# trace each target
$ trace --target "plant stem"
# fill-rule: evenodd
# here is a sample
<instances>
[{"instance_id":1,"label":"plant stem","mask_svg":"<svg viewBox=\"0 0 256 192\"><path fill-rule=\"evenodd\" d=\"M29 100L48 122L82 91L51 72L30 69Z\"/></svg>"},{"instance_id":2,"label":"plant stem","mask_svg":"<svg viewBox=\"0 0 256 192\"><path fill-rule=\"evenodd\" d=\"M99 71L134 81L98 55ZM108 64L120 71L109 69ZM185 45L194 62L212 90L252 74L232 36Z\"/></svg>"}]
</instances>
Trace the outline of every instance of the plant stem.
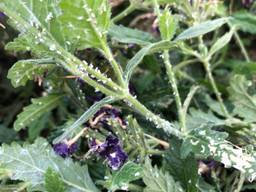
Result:
<instances>
[{"instance_id":1,"label":"plant stem","mask_svg":"<svg viewBox=\"0 0 256 192\"><path fill-rule=\"evenodd\" d=\"M202 59L202 61L204 65L204 67L206 71L212 87L215 94L220 105L220 107L225 116L228 117L230 116L222 99L221 94L218 89L212 74L211 70L211 66L208 59Z\"/></svg>"},{"instance_id":2,"label":"plant stem","mask_svg":"<svg viewBox=\"0 0 256 192\"><path fill-rule=\"evenodd\" d=\"M247 62L250 62L251 61L247 52L242 41L237 32L238 31L234 31L234 35L237 42L245 58Z\"/></svg>"},{"instance_id":3,"label":"plant stem","mask_svg":"<svg viewBox=\"0 0 256 192\"><path fill-rule=\"evenodd\" d=\"M136 7L132 4L130 4L126 9L119 14L115 16L112 20L113 23L115 23L119 21L128 15L135 10L136 10Z\"/></svg>"},{"instance_id":4,"label":"plant stem","mask_svg":"<svg viewBox=\"0 0 256 192\"><path fill-rule=\"evenodd\" d=\"M128 102L128 105L132 107L136 110L142 115L146 117L146 119L154 123L157 127L158 128L163 128L166 132L176 136L181 139L184 134L178 130L175 126L168 121L159 117L159 116L154 114L154 113L149 110L135 98L131 95L130 94L126 96L126 102Z\"/></svg>"},{"instance_id":5,"label":"plant stem","mask_svg":"<svg viewBox=\"0 0 256 192\"><path fill-rule=\"evenodd\" d=\"M166 49L163 54L163 57L167 73L169 80L170 83L172 87L173 93L175 99L176 105L178 111L179 121L181 129L181 130L184 134L186 132L186 128L185 115L183 114L182 105L179 93L175 76L172 66L170 62L169 53Z\"/></svg>"},{"instance_id":6,"label":"plant stem","mask_svg":"<svg viewBox=\"0 0 256 192\"><path fill-rule=\"evenodd\" d=\"M109 61L112 66L115 73L117 77L117 79L119 83L122 87L125 87L125 83L123 77L123 73L122 69L118 63L116 61L113 54L108 45L104 42L103 41L102 46L104 53L105 56Z\"/></svg>"}]
</instances>

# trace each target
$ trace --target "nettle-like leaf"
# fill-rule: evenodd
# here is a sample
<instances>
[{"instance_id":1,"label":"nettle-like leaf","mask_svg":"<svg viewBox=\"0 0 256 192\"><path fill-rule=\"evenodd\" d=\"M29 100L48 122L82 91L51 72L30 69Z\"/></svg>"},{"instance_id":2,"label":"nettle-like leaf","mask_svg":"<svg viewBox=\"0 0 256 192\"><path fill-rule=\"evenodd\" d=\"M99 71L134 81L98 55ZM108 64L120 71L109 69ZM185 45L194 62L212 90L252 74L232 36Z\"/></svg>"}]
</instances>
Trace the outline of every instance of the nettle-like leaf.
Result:
<instances>
[{"instance_id":1,"label":"nettle-like leaf","mask_svg":"<svg viewBox=\"0 0 256 192\"><path fill-rule=\"evenodd\" d=\"M41 76L47 71L53 68L53 65L49 64L40 64L49 60L41 59L35 60L31 59L33 60L23 60L16 62L8 72L8 76L7 76L11 81L11 82L14 87L25 86L28 80L32 80L37 76Z\"/></svg>"},{"instance_id":2,"label":"nettle-like leaf","mask_svg":"<svg viewBox=\"0 0 256 192\"><path fill-rule=\"evenodd\" d=\"M234 108L233 113L245 119L246 121L251 122L255 122L256 108L256 95L249 95L248 90L252 84L252 82L247 80L246 80L245 76L241 75L235 75L231 78L230 82L230 86L229 88L230 98L234 104Z\"/></svg>"},{"instance_id":3,"label":"nettle-like leaf","mask_svg":"<svg viewBox=\"0 0 256 192\"><path fill-rule=\"evenodd\" d=\"M60 101L60 99L64 96L62 95L49 95L44 97L33 99L32 100L32 104L29 104L31 105L25 107L22 112L18 115L17 119L14 123L14 129L17 131L21 130L21 129L26 127L30 125L31 123L35 121L47 112L48 112L57 107Z\"/></svg>"},{"instance_id":4,"label":"nettle-like leaf","mask_svg":"<svg viewBox=\"0 0 256 192\"><path fill-rule=\"evenodd\" d=\"M191 130L199 127L202 125L211 124L215 126L221 126L225 125L225 120L221 119L214 115L211 111L205 112L198 109L198 110L191 108L189 111L189 115L188 113L186 120L187 118L186 124L188 129L192 129Z\"/></svg>"},{"instance_id":5,"label":"nettle-like leaf","mask_svg":"<svg viewBox=\"0 0 256 192\"><path fill-rule=\"evenodd\" d=\"M256 177L256 159L255 155L244 150L234 145L227 141L228 134L224 132L220 132L218 131L212 130L210 126L203 126L189 132L188 136L184 140L181 149L181 155L184 159L191 152L202 156L206 158L210 156L214 158L217 161L221 162L228 168L233 167L244 173L249 180L254 180Z\"/></svg>"},{"instance_id":6,"label":"nettle-like leaf","mask_svg":"<svg viewBox=\"0 0 256 192\"><path fill-rule=\"evenodd\" d=\"M234 26L238 26L241 31L247 32L252 34L256 34L256 15L251 13L247 11L238 11L240 12L236 12L233 16L233 20L232 18L231 22Z\"/></svg>"},{"instance_id":7,"label":"nettle-like leaf","mask_svg":"<svg viewBox=\"0 0 256 192\"><path fill-rule=\"evenodd\" d=\"M119 42L126 43L132 43L145 46L155 41L155 38L149 33L135 29L132 29L127 27L115 25L111 25L111 26L109 29L108 33L111 37L113 39Z\"/></svg>"},{"instance_id":8,"label":"nettle-like leaf","mask_svg":"<svg viewBox=\"0 0 256 192\"><path fill-rule=\"evenodd\" d=\"M113 173L113 174L106 182L106 186L109 190L114 191L118 189L128 189L128 184L133 181L136 180L140 179L142 177L143 173L142 174L143 169L141 166L130 161L129 161L123 165L121 169Z\"/></svg>"},{"instance_id":9,"label":"nettle-like leaf","mask_svg":"<svg viewBox=\"0 0 256 192\"><path fill-rule=\"evenodd\" d=\"M143 180L146 185L145 189L142 191L147 192L182 192L184 191L180 185L179 183L175 182L175 181L171 175L167 172L163 172L163 171L158 169L156 166L154 168L151 164L151 162L148 157L145 161L145 163L143 171Z\"/></svg>"},{"instance_id":10,"label":"nettle-like leaf","mask_svg":"<svg viewBox=\"0 0 256 192\"><path fill-rule=\"evenodd\" d=\"M88 171L87 166L81 166L77 163L75 163L70 159L64 159L56 155L52 149L48 144L46 140L40 138L35 141L35 143L30 145L26 144L23 146L18 145L20 144L14 143L11 145L3 145L0 149L0 162L3 166L9 170L11 174L10 178L13 180L21 180L30 183L32 189L39 186L43 186L44 182L44 176L49 168L55 172L59 174L60 178L65 184L69 191L97 192L98 190L93 183L89 175Z\"/></svg>"},{"instance_id":11,"label":"nettle-like leaf","mask_svg":"<svg viewBox=\"0 0 256 192\"><path fill-rule=\"evenodd\" d=\"M181 146L182 142L178 139L172 138L169 143L171 147L168 150L164 157L164 167L163 165L164 170L169 172L173 177L176 181L179 181L183 189L187 192L196 192L198 191L197 186L199 180L197 160L195 158L193 154L189 155L185 158L181 158Z\"/></svg>"},{"instance_id":12,"label":"nettle-like leaf","mask_svg":"<svg viewBox=\"0 0 256 192\"><path fill-rule=\"evenodd\" d=\"M107 0L72 0L74 1L66 0L61 0L60 6L62 13L60 20L62 24L62 28L63 28L62 32L66 39L70 42L74 42L76 48L81 49L92 47L101 48L101 42L104 38L108 30L110 23L110 8L109 4Z\"/></svg>"},{"instance_id":13,"label":"nettle-like leaf","mask_svg":"<svg viewBox=\"0 0 256 192\"><path fill-rule=\"evenodd\" d=\"M173 15L171 15L170 11L167 9L165 9L161 15L159 17L159 27L161 34L162 39L166 40L170 40L172 39L174 35L176 30L176 26L177 24Z\"/></svg>"},{"instance_id":14,"label":"nettle-like leaf","mask_svg":"<svg viewBox=\"0 0 256 192\"><path fill-rule=\"evenodd\" d=\"M65 185L59 174L51 169L52 168L48 168L44 176L45 176L45 188L47 192L64 192L65 190Z\"/></svg>"}]
</instances>

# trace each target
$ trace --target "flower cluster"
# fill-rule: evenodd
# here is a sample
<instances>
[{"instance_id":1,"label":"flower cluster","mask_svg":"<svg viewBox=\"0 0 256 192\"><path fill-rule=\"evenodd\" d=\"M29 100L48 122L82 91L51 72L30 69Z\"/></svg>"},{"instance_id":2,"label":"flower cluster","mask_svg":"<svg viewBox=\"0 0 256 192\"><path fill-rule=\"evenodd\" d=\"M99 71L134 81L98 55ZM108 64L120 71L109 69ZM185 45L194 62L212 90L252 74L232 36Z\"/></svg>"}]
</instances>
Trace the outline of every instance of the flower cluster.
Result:
<instances>
[{"instance_id":1,"label":"flower cluster","mask_svg":"<svg viewBox=\"0 0 256 192\"><path fill-rule=\"evenodd\" d=\"M103 143L99 143L96 139L94 139L90 142L90 146L91 150L92 151L99 155L103 158L107 160L107 164L114 170L116 170L120 168L128 158L128 156L123 150L121 146L120 142L118 138L112 135L109 135Z\"/></svg>"},{"instance_id":2,"label":"flower cluster","mask_svg":"<svg viewBox=\"0 0 256 192\"><path fill-rule=\"evenodd\" d=\"M75 143L74 143L70 145L69 145L66 143L58 143L54 145L53 144L53 148L55 152L55 153L63 157L64 158L68 157L69 156L75 152L78 148L77 144Z\"/></svg>"}]
</instances>

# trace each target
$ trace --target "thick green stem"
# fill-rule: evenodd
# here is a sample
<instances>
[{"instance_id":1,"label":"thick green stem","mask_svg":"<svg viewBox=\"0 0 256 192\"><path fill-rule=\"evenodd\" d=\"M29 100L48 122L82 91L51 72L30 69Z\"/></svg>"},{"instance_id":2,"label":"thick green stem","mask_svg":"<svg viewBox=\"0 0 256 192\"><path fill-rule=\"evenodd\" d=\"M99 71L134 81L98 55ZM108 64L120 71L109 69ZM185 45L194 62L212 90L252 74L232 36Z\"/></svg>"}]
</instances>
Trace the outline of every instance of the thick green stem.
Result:
<instances>
[{"instance_id":1,"label":"thick green stem","mask_svg":"<svg viewBox=\"0 0 256 192\"><path fill-rule=\"evenodd\" d=\"M215 94L220 105L220 107L225 116L228 117L230 116L227 109L226 108L222 99L221 94L218 89L212 74L211 70L211 66L208 60L209 59L203 59L202 61L204 65L204 67L206 71L212 87Z\"/></svg>"},{"instance_id":2,"label":"thick green stem","mask_svg":"<svg viewBox=\"0 0 256 192\"><path fill-rule=\"evenodd\" d=\"M136 7L132 4L130 4L126 9L119 14L115 16L112 20L113 23L115 23L121 20L135 10L136 10Z\"/></svg>"},{"instance_id":3,"label":"thick green stem","mask_svg":"<svg viewBox=\"0 0 256 192\"><path fill-rule=\"evenodd\" d=\"M170 62L169 53L167 50L165 52L164 50L163 57L166 69L170 84L171 84L176 105L178 111L179 121L181 129L181 130L184 134L186 132L186 128L185 115L183 113L182 105L179 93L175 76L172 66Z\"/></svg>"},{"instance_id":4,"label":"thick green stem","mask_svg":"<svg viewBox=\"0 0 256 192\"><path fill-rule=\"evenodd\" d=\"M122 87L125 87L125 82L123 78L123 73L122 69L118 63L116 61L112 52L106 43L102 43L103 51L105 56L108 60L112 66L115 73L117 77L117 79L119 83Z\"/></svg>"},{"instance_id":5,"label":"thick green stem","mask_svg":"<svg viewBox=\"0 0 256 192\"><path fill-rule=\"evenodd\" d=\"M130 106L136 110L142 115L146 117L146 119L154 123L157 127L157 128L161 128L165 130L166 132L176 136L180 138L182 138L183 134L172 124L168 121L159 117L159 116L154 114L154 113L149 110L135 98L131 95L127 95L126 97L126 101L128 104Z\"/></svg>"}]
</instances>

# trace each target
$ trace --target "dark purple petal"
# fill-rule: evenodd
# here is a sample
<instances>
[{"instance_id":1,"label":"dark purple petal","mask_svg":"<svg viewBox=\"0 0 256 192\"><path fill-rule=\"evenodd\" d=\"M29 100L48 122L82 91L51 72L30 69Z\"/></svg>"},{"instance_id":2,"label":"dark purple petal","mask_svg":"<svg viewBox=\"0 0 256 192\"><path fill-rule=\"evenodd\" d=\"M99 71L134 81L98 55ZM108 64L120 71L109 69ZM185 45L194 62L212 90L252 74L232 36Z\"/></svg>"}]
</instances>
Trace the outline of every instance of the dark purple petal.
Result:
<instances>
[{"instance_id":1,"label":"dark purple petal","mask_svg":"<svg viewBox=\"0 0 256 192\"><path fill-rule=\"evenodd\" d=\"M120 168L125 162L128 159L128 155L122 150L121 146L118 145L112 148L112 152L108 153L106 158L107 160L108 165L114 170L116 170Z\"/></svg>"},{"instance_id":2,"label":"dark purple petal","mask_svg":"<svg viewBox=\"0 0 256 192\"><path fill-rule=\"evenodd\" d=\"M69 155L70 155L76 152L78 148L78 145L76 143L72 143L74 144L70 145L68 149L69 149Z\"/></svg>"},{"instance_id":3,"label":"dark purple petal","mask_svg":"<svg viewBox=\"0 0 256 192\"><path fill-rule=\"evenodd\" d=\"M89 145L92 151L99 155L103 158L107 160L107 164L114 170L116 170L120 168L128 158L128 156L123 150L121 146L118 138L112 135L109 135L106 139L104 143L97 144L96 140L94 138L89 144Z\"/></svg>"},{"instance_id":4,"label":"dark purple petal","mask_svg":"<svg viewBox=\"0 0 256 192\"><path fill-rule=\"evenodd\" d=\"M63 143L57 143L59 144L55 144L53 147L54 150L56 154L57 154L65 158L66 157L69 155L69 149L67 144Z\"/></svg>"},{"instance_id":5,"label":"dark purple petal","mask_svg":"<svg viewBox=\"0 0 256 192\"><path fill-rule=\"evenodd\" d=\"M69 156L75 152L78 148L77 144L75 143L73 143L73 144L69 146L65 143L58 143L54 145L53 144L53 148L55 152L55 153L63 157L64 158L68 157Z\"/></svg>"},{"instance_id":6,"label":"dark purple petal","mask_svg":"<svg viewBox=\"0 0 256 192\"><path fill-rule=\"evenodd\" d=\"M0 13L0 18L6 17L5 16L5 14L1 12Z\"/></svg>"}]
</instances>

